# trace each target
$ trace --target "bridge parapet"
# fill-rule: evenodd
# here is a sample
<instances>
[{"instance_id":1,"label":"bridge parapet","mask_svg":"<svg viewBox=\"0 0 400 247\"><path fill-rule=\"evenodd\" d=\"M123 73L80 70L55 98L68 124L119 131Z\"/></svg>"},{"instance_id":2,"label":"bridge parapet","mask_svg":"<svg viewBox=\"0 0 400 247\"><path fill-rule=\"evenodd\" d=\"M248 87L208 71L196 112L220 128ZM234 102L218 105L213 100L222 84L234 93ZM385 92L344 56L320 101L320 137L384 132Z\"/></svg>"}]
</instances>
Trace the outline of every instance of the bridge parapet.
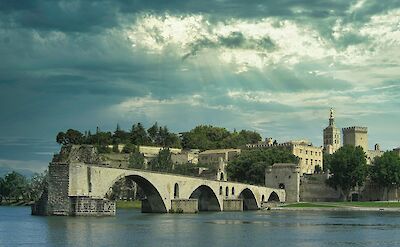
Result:
<instances>
[{"instance_id":1,"label":"bridge parapet","mask_svg":"<svg viewBox=\"0 0 400 247\"><path fill-rule=\"evenodd\" d=\"M112 202L108 203L105 198L117 181L123 178L129 178L136 182L143 190L146 196L147 205L147 211L151 212L166 213L174 209L174 205L180 200L182 205L192 205L197 200L197 211L252 210L261 208L263 202L271 198L281 201L285 201L285 190L278 189L227 181L210 180L194 177L136 169L122 169L91 165L83 163L60 163L54 162L49 165L49 192L47 210L47 214L72 215L77 213L77 205L84 209L86 205L90 205L90 212L82 215L97 215L106 212L102 215L116 214L112 209ZM187 211L196 211L192 209Z\"/></svg>"}]
</instances>

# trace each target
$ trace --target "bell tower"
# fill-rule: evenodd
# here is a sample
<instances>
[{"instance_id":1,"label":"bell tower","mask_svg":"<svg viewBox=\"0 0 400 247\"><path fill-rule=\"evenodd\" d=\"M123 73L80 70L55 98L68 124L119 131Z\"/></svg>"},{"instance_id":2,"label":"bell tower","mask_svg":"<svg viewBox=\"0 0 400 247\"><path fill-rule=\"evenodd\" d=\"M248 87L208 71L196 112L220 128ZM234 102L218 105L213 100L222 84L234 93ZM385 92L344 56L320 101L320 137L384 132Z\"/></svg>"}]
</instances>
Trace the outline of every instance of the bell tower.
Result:
<instances>
[{"instance_id":1,"label":"bell tower","mask_svg":"<svg viewBox=\"0 0 400 247\"><path fill-rule=\"evenodd\" d=\"M323 134L324 152L330 154L332 154L341 147L341 134L340 129L336 127L335 122L334 111L331 107L330 111L329 122L328 128L327 126L323 131Z\"/></svg>"}]
</instances>

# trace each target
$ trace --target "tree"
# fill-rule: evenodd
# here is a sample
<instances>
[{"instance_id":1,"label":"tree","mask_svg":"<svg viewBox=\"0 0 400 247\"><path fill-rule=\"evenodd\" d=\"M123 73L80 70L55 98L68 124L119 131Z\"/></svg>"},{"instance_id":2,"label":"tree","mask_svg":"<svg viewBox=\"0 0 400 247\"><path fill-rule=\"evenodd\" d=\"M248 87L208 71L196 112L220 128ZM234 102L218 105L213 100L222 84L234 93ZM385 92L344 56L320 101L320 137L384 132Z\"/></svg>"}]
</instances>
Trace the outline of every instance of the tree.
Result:
<instances>
[{"instance_id":1,"label":"tree","mask_svg":"<svg viewBox=\"0 0 400 247\"><path fill-rule=\"evenodd\" d=\"M150 162L151 170L158 171L166 172L170 172L172 171L173 163L171 157L171 153L169 149L167 148L165 148L161 150L160 151L156 158L154 159Z\"/></svg>"},{"instance_id":2,"label":"tree","mask_svg":"<svg viewBox=\"0 0 400 247\"><path fill-rule=\"evenodd\" d=\"M68 144L82 144L84 140L83 135L82 133L77 130L72 129L68 129L66 133L62 132L59 132L57 135L56 139L57 143L65 145Z\"/></svg>"},{"instance_id":3,"label":"tree","mask_svg":"<svg viewBox=\"0 0 400 247\"><path fill-rule=\"evenodd\" d=\"M128 154L134 152L136 148L136 146L130 143L129 143L125 145L122 150L122 153L126 153Z\"/></svg>"},{"instance_id":4,"label":"tree","mask_svg":"<svg viewBox=\"0 0 400 247\"><path fill-rule=\"evenodd\" d=\"M190 149L190 148L197 149L205 150L209 149L226 148L236 148L241 147L249 143L256 143L262 139L259 133L252 131L242 130L238 133L235 129L232 133L225 129L226 128L222 128L211 126L201 125L196 127L190 131L182 134L182 147Z\"/></svg>"},{"instance_id":5,"label":"tree","mask_svg":"<svg viewBox=\"0 0 400 247\"><path fill-rule=\"evenodd\" d=\"M149 145L151 142L146 131L142 125L143 124L139 123L133 125L131 130L130 137L131 143L137 145Z\"/></svg>"},{"instance_id":6,"label":"tree","mask_svg":"<svg viewBox=\"0 0 400 247\"><path fill-rule=\"evenodd\" d=\"M144 169L144 156L141 152L140 154L139 147L137 146L131 146L127 148L129 149L125 149L125 153L126 152L129 150L131 150L129 158L129 168L142 169Z\"/></svg>"},{"instance_id":7,"label":"tree","mask_svg":"<svg viewBox=\"0 0 400 247\"><path fill-rule=\"evenodd\" d=\"M263 149L255 149L245 150L232 161L228 163L227 170L228 176L231 180L245 183L256 184L262 185L265 184L265 171L267 167L272 165L275 163L299 163L298 158L285 149L274 147L273 148Z\"/></svg>"},{"instance_id":8,"label":"tree","mask_svg":"<svg viewBox=\"0 0 400 247\"><path fill-rule=\"evenodd\" d=\"M372 181L385 188L386 194L387 195L389 188L393 187L397 188L400 184L400 159L399 155L392 151L387 151L380 157L376 157L374 161L374 165L370 168L370 174Z\"/></svg>"},{"instance_id":9,"label":"tree","mask_svg":"<svg viewBox=\"0 0 400 247\"><path fill-rule=\"evenodd\" d=\"M112 136L112 142L114 145L117 144L125 144L129 143L130 139L130 135L129 133L125 131L120 128L119 124L118 123L115 131Z\"/></svg>"},{"instance_id":10,"label":"tree","mask_svg":"<svg viewBox=\"0 0 400 247\"><path fill-rule=\"evenodd\" d=\"M0 177L0 205L2 202L4 197L5 198L7 196L6 185L5 187L5 182L4 178Z\"/></svg>"},{"instance_id":11,"label":"tree","mask_svg":"<svg viewBox=\"0 0 400 247\"><path fill-rule=\"evenodd\" d=\"M119 153L119 151L118 144L114 144L112 147L112 151L115 153Z\"/></svg>"},{"instance_id":12,"label":"tree","mask_svg":"<svg viewBox=\"0 0 400 247\"><path fill-rule=\"evenodd\" d=\"M42 193L46 191L48 186L48 173L47 171L43 171L45 172L38 174L39 173L35 173L29 182L29 197L31 201L35 201L39 200L42 194Z\"/></svg>"},{"instance_id":13,"label":"tree","mask_svg":"<svg viewBox=\"0 0 400 247\"><path fill-rule=\"evenodd\" d=\"M9 200L12 198L17 201L21 199L26 199L28 184L26 178L22 175L14 171L5 176L3 180L2 196L3 198L7 198Z\"/></svg>"},{"instance_id":14,"label":"tree","mask_svg":"<svg viewBox=\"0 0 400 247\"><path fill-rule=\"evenodd\" d=\"M156 121L147 131L148 134L153 144L157 143L159 136L158 138L159 133L159 129L158 124Z\"/></svg>"},{"instance_id":15,"label":"tree","mask_svg":"<svg viewBox=\"0 0 400 247\"><path fill-rule=\"evenodd\" d=\"M333 154L331 158L330 165L330 171L332 175L328 180L328 184L332 187L339 190L341 194L343 201L347 199L351 190L352 189L357 186L362 186L366 178L368 170L366 160L366 156L361 146L354 147L354 146L347 145L342 147Z\"/></svg>"},{"instance_id":16,"label":"tree","mask_svg":"<svg viewBox=\"0 0 400 247\"><path fill-rule=\"evenodd\" d=\"M323 155L323 168L324 172L328 172L332 169L330 168L331 166L332 154L329 154L324 152Z\"/></svg>"}]
</instances>

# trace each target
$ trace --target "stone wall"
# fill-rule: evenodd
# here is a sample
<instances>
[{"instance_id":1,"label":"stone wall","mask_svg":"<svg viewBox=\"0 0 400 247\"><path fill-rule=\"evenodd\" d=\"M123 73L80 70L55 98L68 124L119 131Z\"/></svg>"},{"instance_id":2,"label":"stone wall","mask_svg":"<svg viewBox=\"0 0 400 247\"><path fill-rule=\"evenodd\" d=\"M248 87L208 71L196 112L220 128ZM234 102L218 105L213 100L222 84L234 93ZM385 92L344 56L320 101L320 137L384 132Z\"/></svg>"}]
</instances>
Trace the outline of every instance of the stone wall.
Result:
<instances>
[{"instance_id":1,"label":"stone wall","mask_svg":"<svg viewBox=\"0 0 400 247\"><path fill-rule=\"evenodd\" d=\"M326 174L314 174L312 175L305 175L301 178L300 187L300 201L336 201L340 200L340 192L330 187L326 183L327 178Z\"/></svg>"},{"instance_id":2,"label":"stone wall","mask_svg":"<svg viewBox=\"0 0 400 247\"><path fill-rule=\"evenodd\" d=\"M359 200L364 201L397 201L399 200L398 191L399 190L394 187L390 188L385 188L371 182L372 181L367 181L363 187L358 190L353 191L352 194L358 193L359 195Z\"/></svg>"},{"instance_id":3,"label":"stone wall","mask_svg":"<svg viewBox=\"0 0 400 247\"><path fill-rule=\"evenodd\" d=\"M49 166L48 204L48 214L53 215L68 215L70 211L70 200L68 192L69 192L69 164L61 163L51 163Z\"/></svg>"},{"instance_id":4,"label":"stone wall","mask_svg":"<svg viewBox=\"0 0 400 247\"><path fill-rule=\"evenodd\" d=\"M172 199L171 202L171 208L170 212L173 213L197 213L198 211L198 200L196 199Z\"/></svg>"},{"instance_id":5,"label":"stone wall","mask_svg":"<svg viewBox=\"0 0 400 247\"><path fill-rule=\"evenodd\" d=\"M243 199L224 199L223 202L223 211L243 211Z\"/></svg>"},{"instance_id":6,"label":"stone wall","mask_svg":"<svg viewBox=\"0 0 400 247\"><path fill-rule=\"evenodd\" d=\"M39 200L32 205L31 206L31 214L34 215L40 215L45 216L43 215L48 215L48 195L47 188L42 194Z\"/></svg>"},{"instance_id":7,"label":"stone wall","mask_svg":"<svg viewBox=\"0 0 400 247\"><path fill-rule=\"evenodd\" d=\"M300 167L295 164L281 164L277 163L270 167L266 170L265 179L265 183L266 187L270 187L280 189L285 189L286 193L286 200L284 201L291 202L299 202L299 195L300 173ZM264 198L267 199L269 198Z\"/></svg>"},{"instance_id":8,"label":"stone wall","mask_svg":"<svg viewBox=\"0 0 400 247\"><path fill-rule=\"evenodd\" d=\"M95 199L87 197L71 197L71 210L70 215L77 216L114 216L116 212L116 206L115 201L111 201L106 199Z\"/></svg>"}]
</instances>

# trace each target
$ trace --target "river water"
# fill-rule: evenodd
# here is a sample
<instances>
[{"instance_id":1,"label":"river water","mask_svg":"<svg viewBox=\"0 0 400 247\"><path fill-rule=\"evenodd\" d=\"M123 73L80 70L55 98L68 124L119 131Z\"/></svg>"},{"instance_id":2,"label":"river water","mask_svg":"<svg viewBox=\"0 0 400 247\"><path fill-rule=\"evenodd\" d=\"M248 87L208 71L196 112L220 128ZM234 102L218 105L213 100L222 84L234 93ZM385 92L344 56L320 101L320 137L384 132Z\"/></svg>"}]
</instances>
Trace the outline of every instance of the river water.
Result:
<instances>
[{"instance_id":1,"label":"river water","mask_svg":"<svg viewBox=\"0 0 400 247\"><path fill-rule=\"evenodd\" d=\"M118 210L117 217L51 217L31 216L29 207L0 207L0 246L127 246L200 246L204 247L219 246L302 246L306 247L319 246L392 246L400 246L400 213L380 212L324 212L310 211L306 212L280 211L221 212L190 214L143 214L138 210Z\"/></svg>"}]
</instances>

